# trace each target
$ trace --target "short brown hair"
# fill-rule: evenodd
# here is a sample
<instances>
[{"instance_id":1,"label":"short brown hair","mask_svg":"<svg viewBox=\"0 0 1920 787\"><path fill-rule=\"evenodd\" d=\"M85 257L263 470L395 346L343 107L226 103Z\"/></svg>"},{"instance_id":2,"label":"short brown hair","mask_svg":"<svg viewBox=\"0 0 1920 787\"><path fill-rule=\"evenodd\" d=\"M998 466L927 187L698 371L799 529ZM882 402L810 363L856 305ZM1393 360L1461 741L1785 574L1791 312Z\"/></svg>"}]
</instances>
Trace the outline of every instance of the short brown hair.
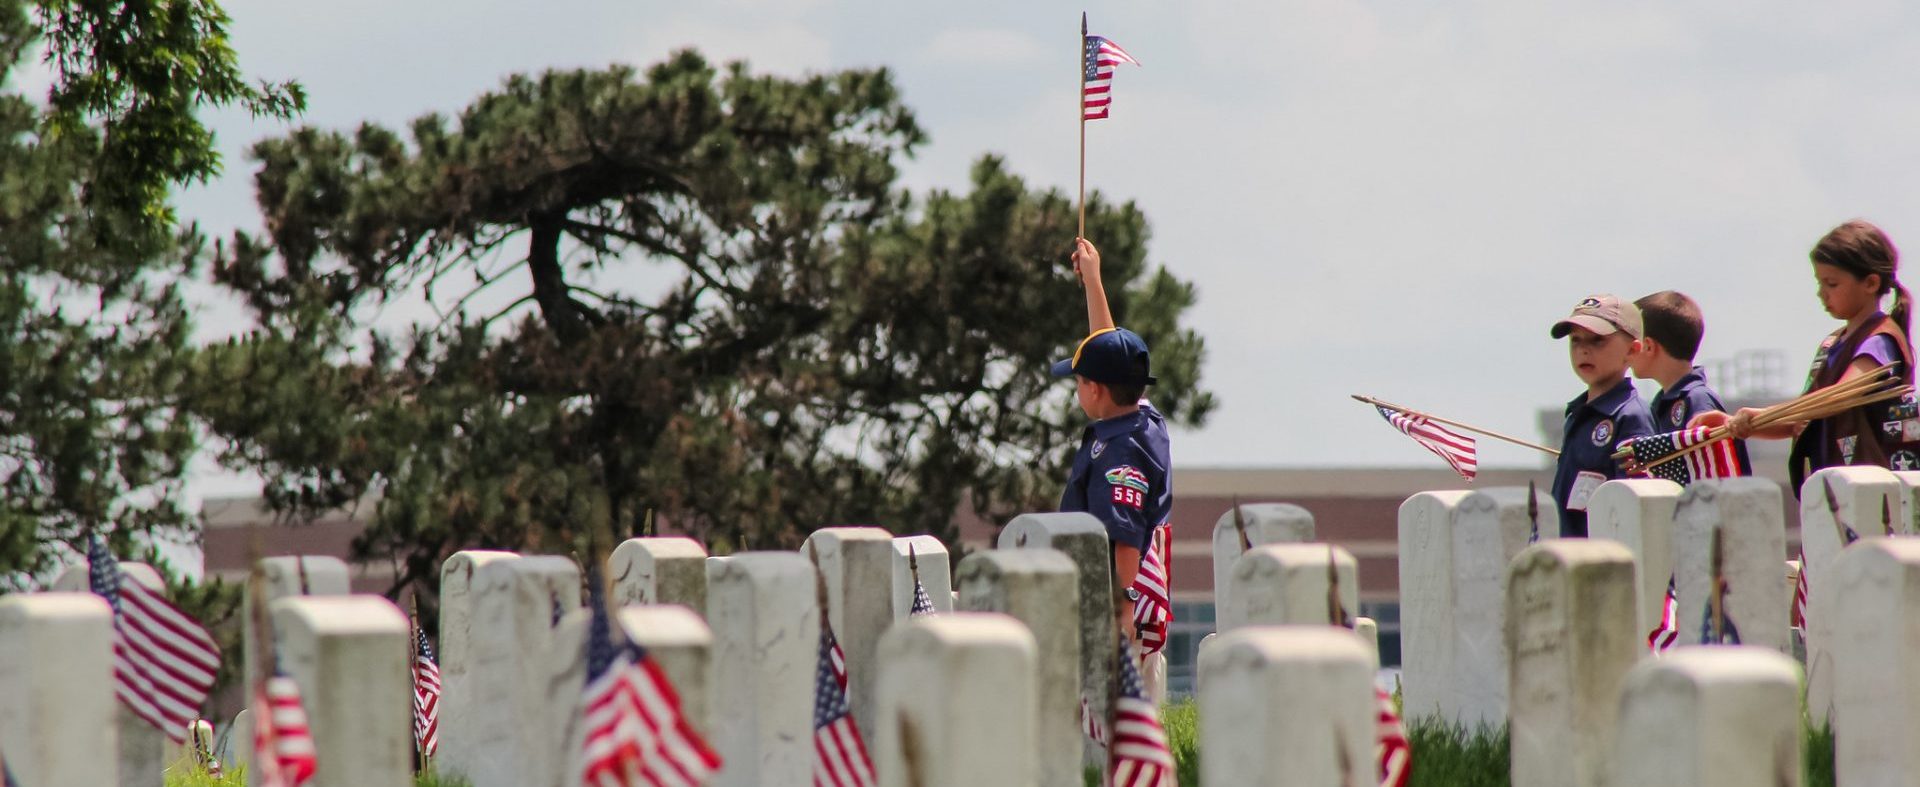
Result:
<instances>
[{"instance_id":1,"label":"short brown hair","mask_svg":"<svg viewBox=\"0 0 1920 787\"><path fill-rule=\"evenodd\" d=\"M1102 383L1114 404L1123 407L1137 404L1144 395L1146 386L1141 384L1120 384Z\"/></svg>"},{"instance_id":2,"label":"short brown hair","mask_svg":"<svg viewBox=\"0 0 1920 787\"><path fill-rule=\"evenodd\" d=\"M1692 361L1697 353L1704 334L1704 322L1700 309L1694 300L1680 292L1669 290L1647 295L1634 302L1642 314L1645 337L1654 341L1679 360Z\"/></svg>"}]
</instances>

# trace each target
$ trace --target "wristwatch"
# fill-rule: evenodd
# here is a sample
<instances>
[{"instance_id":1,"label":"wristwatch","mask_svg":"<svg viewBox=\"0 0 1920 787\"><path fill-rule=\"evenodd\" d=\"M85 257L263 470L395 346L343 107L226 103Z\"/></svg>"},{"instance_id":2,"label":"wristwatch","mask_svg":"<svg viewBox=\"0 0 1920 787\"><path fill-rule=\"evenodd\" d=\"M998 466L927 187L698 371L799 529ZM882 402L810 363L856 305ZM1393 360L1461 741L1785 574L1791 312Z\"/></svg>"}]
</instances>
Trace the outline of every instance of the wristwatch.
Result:
<instances>
[{"instance_id":1,"label":"wristwatch","mask_svg":"<svg viewBox=\"0 0 1920 787\"><path fill-rule=\"evenodd\" d=\"M1140 591L1136 588L1131 586L1125 589L1125 595L1129 601L1137 602L1140 598Z\"/></svg>"}]
</instances>

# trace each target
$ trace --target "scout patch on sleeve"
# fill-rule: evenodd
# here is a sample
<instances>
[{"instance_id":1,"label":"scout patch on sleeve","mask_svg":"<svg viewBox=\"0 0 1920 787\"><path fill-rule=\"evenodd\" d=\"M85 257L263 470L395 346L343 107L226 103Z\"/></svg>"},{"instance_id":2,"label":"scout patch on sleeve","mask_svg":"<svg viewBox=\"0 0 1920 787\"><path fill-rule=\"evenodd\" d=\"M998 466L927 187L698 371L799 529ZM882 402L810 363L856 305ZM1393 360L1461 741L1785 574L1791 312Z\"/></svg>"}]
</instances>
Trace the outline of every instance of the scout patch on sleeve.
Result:
<instances>
[{"instance_id":1,"label":"scout patch on sleeve","mask_svg":"<svg viewBox=\"0 0 1920 787\"><path fill-rule=\"evenodd\" d=\"M1857 437L1850 435L1836 439L1836 446L1842 458L1842 464L1851 464L1856 451L1857 443Z\"/></svg>"},{"instance_id":2,"label":"scout patch on sleeve","mask_svg":"<svg viewBox=\"0 0 1920 787\"><path fill-rule=\"evenodd\" d=\"M1684 399L1675 402L1670 409L1670 422L1673 427L1681 427L1685 426L1687 418L1687 403Z\"/></svg>"},{"instance_id":3,"label":"scout patch on sleeve","mask_svg":"<svg viewBox=\"0 0 1920 787\"><path fill-rule=\"evenodd\" d=\"M1106 471L1105 478L1111 487L1111 498L1113 503L1130 507L1139 510L1144 508L1145 498L1150 489L1146 476L1142 472L1130 465L1121 465Z\"/></svg>"}]
</instances>

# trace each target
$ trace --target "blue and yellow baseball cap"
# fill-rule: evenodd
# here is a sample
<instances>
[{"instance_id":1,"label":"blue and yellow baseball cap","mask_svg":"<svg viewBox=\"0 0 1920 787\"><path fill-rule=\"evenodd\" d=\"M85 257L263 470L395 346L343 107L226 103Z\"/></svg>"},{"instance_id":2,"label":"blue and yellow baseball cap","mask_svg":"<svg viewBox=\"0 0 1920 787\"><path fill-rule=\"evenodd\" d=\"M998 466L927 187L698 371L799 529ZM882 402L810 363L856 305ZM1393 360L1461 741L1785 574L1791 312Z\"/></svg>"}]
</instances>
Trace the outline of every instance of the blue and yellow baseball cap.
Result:
<instances>
[{"instance_id":1,"label":"blue and yellow baseball cap","mask_svg":"<svg viewBox=\"0 0 1920 787\"><path fill-rule=\"evenodd\" d=\"M1150 354L1146 343L1140 336L1124 328L1108 328L1093 333L1081 341L1071 358L1056 362L1050 370L1055 377L1082 376L1099 383L1127 385L1152 385L1158 381L1150 373Z\"/></svg>"}]
</instances>

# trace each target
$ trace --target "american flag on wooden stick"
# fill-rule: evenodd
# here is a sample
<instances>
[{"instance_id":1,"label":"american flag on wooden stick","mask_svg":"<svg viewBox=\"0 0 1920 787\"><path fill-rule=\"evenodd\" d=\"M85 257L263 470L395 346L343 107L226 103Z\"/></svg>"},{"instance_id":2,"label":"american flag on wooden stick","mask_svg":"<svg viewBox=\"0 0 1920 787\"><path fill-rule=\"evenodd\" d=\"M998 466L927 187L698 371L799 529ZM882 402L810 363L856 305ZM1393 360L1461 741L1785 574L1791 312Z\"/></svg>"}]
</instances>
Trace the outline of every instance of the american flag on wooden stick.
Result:
<instances>
[{"instance_id":1,"label":"american flag on wooden stick","mask_svg":"<svg viewBox=\"0 0 1920 787\"><path fill-rule=\"evenodd\" d=\"M416 650L413 666L413 689L414 729L418 750L423 758L434 756L437 749L438 703L442 691L440 673L431 645L424 629L416 628Z\"/></svg>"},{"instance_id":2,"label":"american flag on wooden stick","mask_svg":"<svg viewBox=\"0 0 1920 787\"><path fill-rule=\"evenodd\" d=\"M1647 637L1647 643L1651 653L1658 656L1670 649L1675 643L1679 634L1678 623L1678 610L1675 578L1671 576L1664 594L1661 617Z\"/></svg>"},{"instance_id":3,"label":"american flag on wooden stick","mask_svg":"<svg viewBox=\"0 0 1920 787\"><path fill-rule=\"evenodd\" d=\"M835 669L835 659L840 650L830 628L822 625L819 660L816 676L816 699L813 723L814 729L813 784L817 787L873 787L877 782L866 746L848 704L845 688L844 667Z\"/></svg>"},{"instance_id":4,"label":"american flag on wooden stick","mask_svg":"<svg viewBox=\"0 0 1920 787\"><path fill-rule=\"evenodd\" d=\"M1174 761L1157 710L1147 698L1129 638L1119 637L1118 672L1119 689L1115 697L1112 743L1109 758L1111 787L1171 787L1174 783Z\"/></svg>"},{"instance_id":5,"label":"american flag on wooden stick","mask_svg":"<svg viewBox=\"0 0 1920 787\"><path fill-rule=\"evenodd\" d=\"M586 646L587 675L584 696L586 735L581 783L593 787L634 787L638 785L703 785L721 768L721 759L683 717L679 697L663 671L642 649L630 641L614 643L612 622L597 568L590 573L591 619Z\"/></svg>"},{"instance_id":6,"label":"american flag on wooden stick","mask_svg":"<svg viewBox=\"0 0 1920 787\"><path fill-rule=\"evenodd\" d=\"M1475 440L1439 425L1418 414L1408 413L1376 405L1378 412L1394 427L1448 463L1464 480L1472 481L1477 473L1477 450Z\"/></svg>"},{"instance_id":7,"label":"american flag on wooden stick","mask_svg":"<svg viewBox=\"0 0 1920 787\"><path fill-rule=\"evenodd\" d=\"M1712 440L1708 436L1711 430L1707 427L1697 427L1631 439L1624 447L1632 452L1632 462L1653 477L1669 480L1684 486L1701 479L1737 477L1743 472L1733 441L1729 439ZM1673 457L1684 451L1684 456Z\"/></svg>"},{"instance_id":8,"label":"american flag on wooden stick","mask_svg":"<svg viewBox=\"0 0 1920 787\"><path fill-rule=\"evenodd\" d=\"M1116 43L1104 37L1086 34L1086 22L1083 14L1083 87L1082 114L1083 120L1095 120L1108 118L1111 99L1111 86L1114 67L1122 63L1140 65L1136 60Z\"/></svg>"},{"instance_id":9,"label":"american flag on wooden stick","mask_svg":"<svg viewBox=\"0 0 1920 787\"><path fill-rule=\"evenodd\" d=\"M1411 749L1402 720L1395 709L1391 695L1376 684L1377 754L1381 787L1407 787L1411 772Z\"/></svg>"},{"instance_id":10,"label":"american flag on wooden stick","mask_svg":"<svg viewBox=\"0 0 1920 787\"><path fill-rule=\"evenodd\" d=\"M219 648L203 627L159 593L137 581L128 580L100 537L95 536L89 547L89 574L91 591L103 597L114 610L114 666L116 695L131 711L179 743L187 741L188 725L200 716L199 710L207 698L219 668Z\"/></svg>"},{"instance_id":11,"label":"american flag on wooden stick","mask_svg":"<svg viewBox=\"0 0 1920 787\"><path fill-rule=\"evenodd\" d=\"M935 614L937 611L929 594L922 583L918 572L917 553L910 542L909 547L909 564L913 582L913 596L909 614L909 618Z\"/></svg>"},{"instance_id":12,"label":"american flag on wooden stick","mask_svg":"<svg viewBox=\"0 0 1920 787\"><path fill-rule=\"evenodd\" d=\"M1134 613L1134 621L1140 634L1143 654L1150 655L1164 649L1168 631L1173 618L1170 601L1170 522L1154 528L1133 585L1139 594Z\"/></svg>"},{"instance_id":13,"label":"american flag on wooden stick","mask_svg":"<svg viewBox=\"0 0 1920 787\"><path fill-rule=\"evenodd\" d=\"M261 787L297 787L308 783L317 772L317 754L298 686L294 680L276 668L275 673L256 685L252 706L255 710L254 749L252 766L259 774L255 783Z\"/></svg>"},{"instance_id":14,"label":"american flag on wooden stick","mask_svg":"<svg viewBox=\"0 0 1920 787\"><path fill-rule=\"evenodd\" d=\"M1808 592L1807 571L1807 562L1802 548L1800 555L1800 566L1796 574L1796 580L1790 619L1790 627L1805 630Z\"/></svg>"}]
</instances>

